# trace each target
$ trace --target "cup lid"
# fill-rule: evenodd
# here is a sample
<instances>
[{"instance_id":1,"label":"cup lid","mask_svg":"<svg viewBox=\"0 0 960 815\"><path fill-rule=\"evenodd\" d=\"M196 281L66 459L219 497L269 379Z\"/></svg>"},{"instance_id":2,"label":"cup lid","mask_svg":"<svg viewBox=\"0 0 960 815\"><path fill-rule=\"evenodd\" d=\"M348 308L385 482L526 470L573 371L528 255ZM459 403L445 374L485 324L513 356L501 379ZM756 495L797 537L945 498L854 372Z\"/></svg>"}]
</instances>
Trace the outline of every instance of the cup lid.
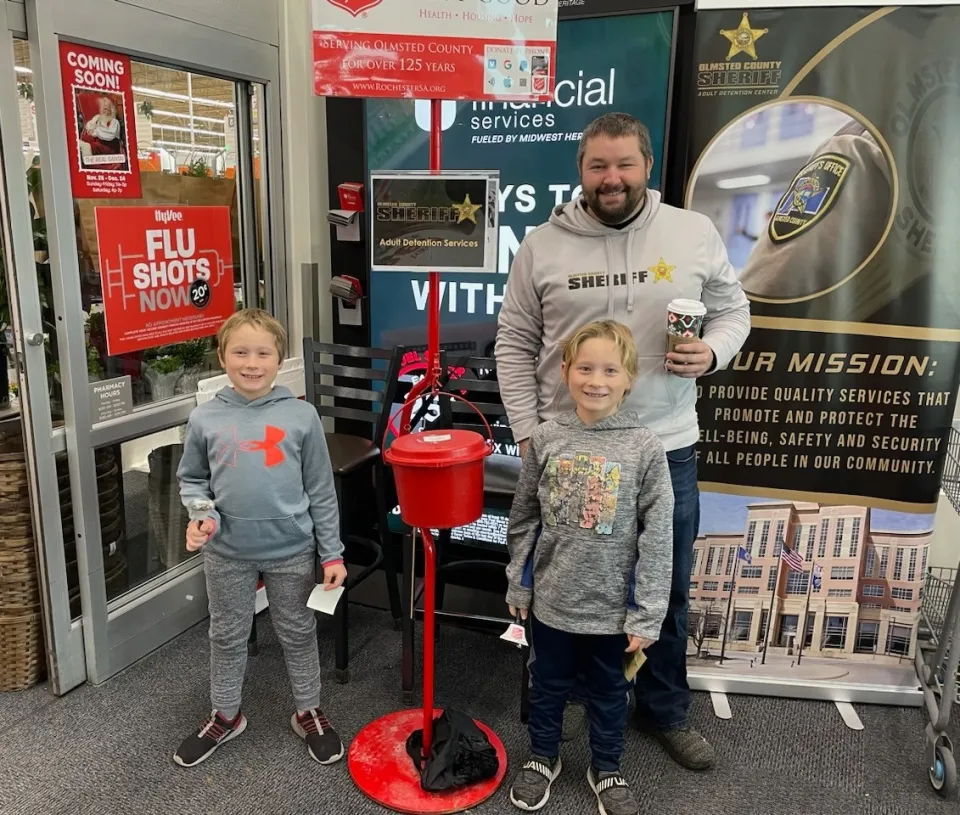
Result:
<instances>
[{"instance_id":1,"label":"cup lid","mask_svg":"<svg viewBox=\"0 0 960 815\"><path fill-rule=\"evenodd\" d=\"M675 313L696 316L705 316L707 311L706 307L701 301L689 299L681 299L673 299L668 305L668 310Z\"/></svg>"}]
</instances>

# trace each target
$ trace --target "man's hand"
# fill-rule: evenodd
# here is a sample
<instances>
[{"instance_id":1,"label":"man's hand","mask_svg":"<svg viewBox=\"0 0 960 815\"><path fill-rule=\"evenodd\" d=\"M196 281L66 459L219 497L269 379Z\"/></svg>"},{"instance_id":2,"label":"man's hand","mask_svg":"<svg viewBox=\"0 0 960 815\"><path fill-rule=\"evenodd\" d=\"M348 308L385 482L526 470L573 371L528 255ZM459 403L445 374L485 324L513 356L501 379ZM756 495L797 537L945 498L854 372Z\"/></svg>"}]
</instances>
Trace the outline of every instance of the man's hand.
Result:
<instances>
[{"instance_id":1,"label":"man's hand","mask_svg":"<svg viewBox=\"0 0 960 815\"><path fill-rule=\"evenodd\" d=\"M654 644L655 640L628 634L628 645L624 653L633 653L639 650L645 650L649 647Z\"/></svg>"},{"instance_id":2,"label":"man's hand","mask_svg":"<svg viewBox=\"0 0 960 815\"><path fill-rule=\"evenodd\" d=\"M712 348L702 341L698 341L677 345L674 351L667 354L666 369L671 372L683 378L697 378L710 370L714 362L714 354Z\"/></svg>"},{"instance_id":3,"label":"man's hand","mask_svg":"<svg viewBox=\"0 0 960 815\"><path fill-rule=\"evenodd\" d=\"M216 525L212 518L207 518L202 521L188 523L186 534L186 547L188 552L195 552L201 549L216 529Z\"/></svg>"},{"instance_id":4,"label":"man's hand","mask_svg":"<svg viewBox=\"0 0 960 815\"><path fill-rule=\"evenodd\" d=\"M515 619L518 613L522 620L526 620L528 615L528 608L518 608L512 605L508 605L509 612L511 617Z\"/></svg>"},{"instance_id":5,"label":"man's hand","mask_svg":"<svg viewBox=\"0 0 960 815\"><path fill-rule=\"evenodd\" d=\"M521 459L525 458L526 454L529 444L529 438L518 443L520 455Z\"/></svg>"},{"instance_id":6,"label":"man's hand","mask_svg":"<svg viewBox=\"0 0 960 815\"><path fill-rule=\"evenodd\" d=\"M324 566L324 590L329 591L340 587L346 579L347 573L345 566L342 562Z\"/></svg>"}]
</instances>

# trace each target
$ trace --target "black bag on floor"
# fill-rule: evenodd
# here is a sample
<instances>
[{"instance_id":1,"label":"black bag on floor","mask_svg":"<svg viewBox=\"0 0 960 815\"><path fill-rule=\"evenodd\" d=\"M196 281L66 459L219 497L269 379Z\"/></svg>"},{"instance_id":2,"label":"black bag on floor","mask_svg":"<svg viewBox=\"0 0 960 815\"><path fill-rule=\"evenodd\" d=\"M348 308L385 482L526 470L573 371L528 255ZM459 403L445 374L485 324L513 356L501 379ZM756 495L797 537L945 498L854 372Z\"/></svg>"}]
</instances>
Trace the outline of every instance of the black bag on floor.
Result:
<instances>
[{"instance_id":1,"label":"black bag on floor","mask_svg":"<svg viewBox=\"0 0 960 815\"><path fill-rule=\"evenodd\" d=\"M499 759L487 736L477 725L472 718L457 710L445 709L441 715L433 720L433 742L430 753L422 767L420 761L422 752L423 734L422 728L415 731L407 738L406 749L421 776L421 786L425 791L436 792L468 786L494 777L499 769Z\"/></svg>"}]
</instances>

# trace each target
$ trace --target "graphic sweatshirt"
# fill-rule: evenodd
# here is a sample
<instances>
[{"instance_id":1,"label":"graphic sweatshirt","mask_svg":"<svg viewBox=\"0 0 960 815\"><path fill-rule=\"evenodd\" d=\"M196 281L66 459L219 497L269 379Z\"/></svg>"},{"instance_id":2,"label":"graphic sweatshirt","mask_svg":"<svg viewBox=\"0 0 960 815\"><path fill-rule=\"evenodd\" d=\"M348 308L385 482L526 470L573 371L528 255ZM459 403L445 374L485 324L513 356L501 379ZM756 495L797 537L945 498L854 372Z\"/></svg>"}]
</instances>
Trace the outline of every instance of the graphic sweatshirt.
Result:
<instances>
[{"instance_id":1,"label":"graphic sweatshirt","mask_svg":"<svg viewBox=\"0 0 960 815\"><path fill-rule=\"evenodd\" d=\"M694 444L699 436L696 412L696 380L681 378L665 370L667 304L675 298L701 300L707 308L702 339L715 352L715 371L725 368L744 344L750 329L749 305L718 233L706 215L661 204L659 192L648 190L645 205L636 219L619 230L602 224L586 211L581 197L555 209L547 223L528 233L514 259L500 311L495 351L502 397L517 442L529 438L539 421L550 419L574 406L561 377L562 342L578 328L593 320L614 319L631 328L639 353L638 379L623 407L637 411L641 422L659 437L668 451Z\"/></svg>"},{"instance_id":2,"label":"graphic sweatshirt","mask_svg":"<svg viewBox=\"0 0 960 815\"><path fill-rule=\"evenodd\" d=\"M321 421L314 406L296 398L288 388L277 385L269 394L250 402L229 386L219 391L214 399L197 407L190 415L183 454L178 470L182 503L189 509L195 500L213 501L215 508L207 513L218 526L204 548L224 557L247 561L290 558L309 551L315 546L323 563L341 560L343 549L339 534L339 512L331 464Z\"/></svg>"},{"instance_id":3,"label":"graphic sweatshirt","mask_svg":"<svg viewBox=\"0 0 960 815\"><path fill-rule=\"evenodd\" d=\"M587 426L571 411L536 427L523 462L509 520L507 540L509 552L507 603L531 609L540 621L555 629L581 634L630 634L657 640L668 607L673 563L673 520L674 498L664 446L652 432L641 425L635 412L622 410L593 425Z\"/></svg>"}]
</instances>

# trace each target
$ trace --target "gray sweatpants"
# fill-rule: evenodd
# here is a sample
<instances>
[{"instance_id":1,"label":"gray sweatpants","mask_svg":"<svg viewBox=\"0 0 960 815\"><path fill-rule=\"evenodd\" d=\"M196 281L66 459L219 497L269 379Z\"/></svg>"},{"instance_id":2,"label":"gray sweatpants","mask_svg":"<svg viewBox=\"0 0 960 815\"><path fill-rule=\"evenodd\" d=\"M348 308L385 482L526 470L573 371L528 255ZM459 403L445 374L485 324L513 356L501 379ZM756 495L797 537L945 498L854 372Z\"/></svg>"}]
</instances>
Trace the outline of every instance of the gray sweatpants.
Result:
<instances>
[{"instance_id":1,"label":"gray sweatpants","mask_svg":"<svg viewBox=\"0 0 960 815\"><path fill-rule=\"evenodd\" d=\"M207 551L203 555L210 616L209 634L211 653L211 704L224 718L233 719L240 709L243 683L247 659L247 644L255 611L255 602L258 573L263 573L273 626L282 645L297 711L304 711L319 707L321 684L315 615L306 603L315 584L315 555L312 551L290 559L255 561L240 561L221 557Z\"/></svg>"}]
</instances>

